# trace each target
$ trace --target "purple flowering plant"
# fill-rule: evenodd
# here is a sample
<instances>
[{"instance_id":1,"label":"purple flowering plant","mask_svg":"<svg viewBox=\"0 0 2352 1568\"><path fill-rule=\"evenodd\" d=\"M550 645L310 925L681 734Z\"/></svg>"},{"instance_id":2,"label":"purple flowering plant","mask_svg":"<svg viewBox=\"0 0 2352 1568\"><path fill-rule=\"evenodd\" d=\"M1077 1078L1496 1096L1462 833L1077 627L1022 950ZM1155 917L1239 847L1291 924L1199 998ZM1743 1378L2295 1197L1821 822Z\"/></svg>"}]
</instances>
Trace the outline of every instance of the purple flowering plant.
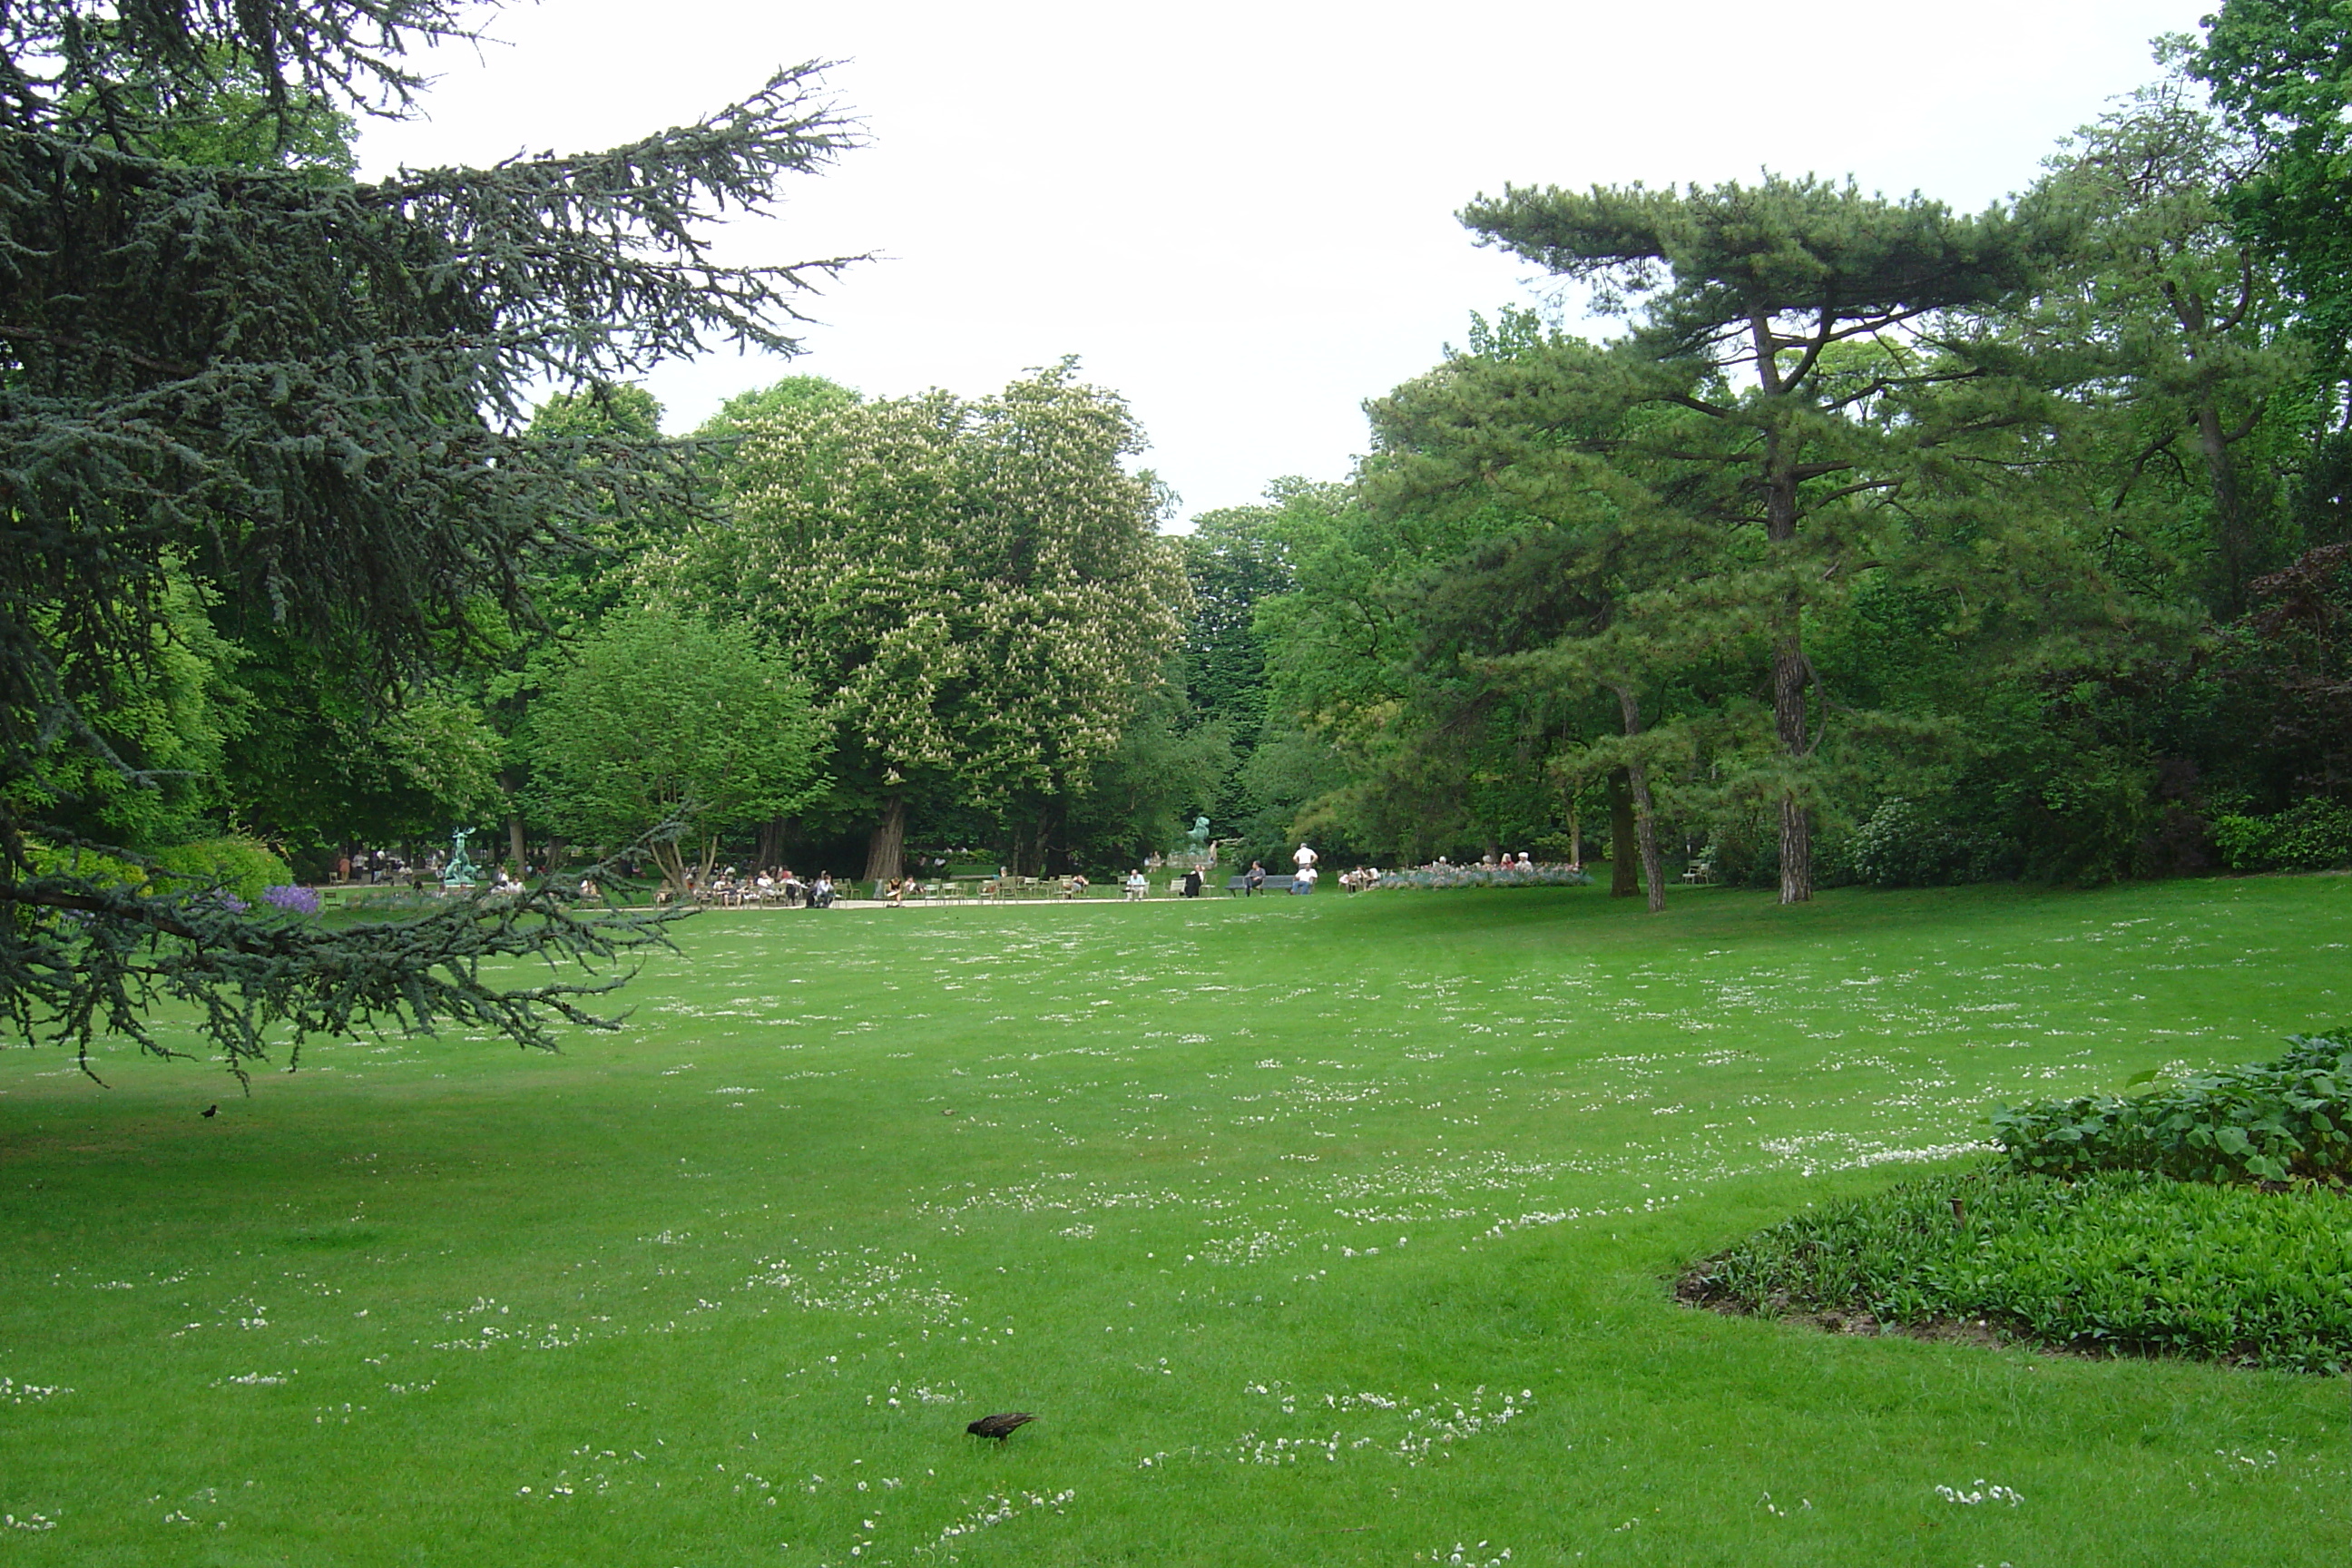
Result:
<instances>
[{"instance_id":1,"label":"purple flowering plant","mask_svg":"<svg viewBox=\"0 0 2352 1568\"><path fill-rule=\"evenodd\" d=\"M320 910L320 901L317 889L299 885L271 886L264 889L263 900L283 912L303 916L316 916Z\"/></svg>"}]
</instances>

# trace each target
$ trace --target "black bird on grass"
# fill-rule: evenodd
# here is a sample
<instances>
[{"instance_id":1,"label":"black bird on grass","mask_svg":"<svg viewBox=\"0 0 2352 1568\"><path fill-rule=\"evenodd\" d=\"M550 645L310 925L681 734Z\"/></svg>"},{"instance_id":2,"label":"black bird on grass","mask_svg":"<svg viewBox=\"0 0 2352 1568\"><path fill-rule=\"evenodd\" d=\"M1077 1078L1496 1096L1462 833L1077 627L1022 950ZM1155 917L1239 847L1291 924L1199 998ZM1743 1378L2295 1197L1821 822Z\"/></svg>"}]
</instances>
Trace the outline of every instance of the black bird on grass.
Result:
<instances>
[{"instance_id":1,"label":"black bird on grass","mask_svg":"<svg viewBox=\"0 0 2352 1568\"><path fill-rule=\"evenodd\" d=\"M1016 1428L1035 1419L1034 1414L1013 1412L986 1415L969 1424L967 1429L968 1434L996 1439L1001 1445Z\"/></svg>"},{"instance_id":2,"label":"black bird on grass","mask_svg":"<svg viewBox=\"0 0 2352 1568\"><path fill-rule=\"evenodd\" d=\"M214 1118L217 1114L218 1107L216 1103L210 1106L199 1114L203 1117L208 1119Z\"/></svg>"}]
</instances>

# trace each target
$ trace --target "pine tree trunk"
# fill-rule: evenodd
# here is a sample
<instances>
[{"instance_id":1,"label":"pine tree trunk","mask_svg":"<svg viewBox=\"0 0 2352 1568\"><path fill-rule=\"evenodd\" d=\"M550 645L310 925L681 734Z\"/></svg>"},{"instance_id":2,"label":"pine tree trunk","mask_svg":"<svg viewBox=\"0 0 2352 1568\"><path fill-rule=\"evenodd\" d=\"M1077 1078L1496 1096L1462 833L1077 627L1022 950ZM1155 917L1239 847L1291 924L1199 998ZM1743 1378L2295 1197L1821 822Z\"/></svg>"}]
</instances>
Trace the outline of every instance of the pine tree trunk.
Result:
<instances>
[{"instance_id":1,"label":"pine tree trunk","mask_svg":"<svg viewBox=\"0 0 2352 1568\"><path fill-rule=\"evenodd\" d=\"M2216 543L2222 580L2221 616L2236 616L2243 607L2251 550L2242 496L2228 447L2230 439L2221 426L2219 411L2210 399L2200 399L2197 410L2198 444L2210 479L2216 519Z\"/></svg>"},{"instance_id":2,"label":"pine tree trunk","mask_svg":"<svg viewBox=\"0 0 2352 1568\"><path fill-rule=\"evenodd\" d=\"M1627 770L1621 767L1609 773L1608 790L1611 811L1611 843L1609 854L1612 875L1611 893L1612 897L1634 897L1640 890L1635 858L1638 831L1631 784Z\"/></svg>"},{"instance_id":3,"label":"pine tree trunk","mask_svg":"<svg viewBox=\"0 0 2352 1568\"><path fill-rule=\"evenodd\" d=\"M1813 890L1811 858L1810 814L1792 793L1782 798L1780 840L1781 856L1780 877L1780 901L1783 905L1810 900Z\"/></svg>"},{"instance_id":4,"label":"pine tree trunk","mask_svg":"<svg viewBox=\"0 0 2352 1568\"><path fill-rule=\"evenodd\" d=\"M1773 706L1776 733L1791 770L1801 765L1809 752L1805 690L1811 669L1801 644L1802 602L1793 587L1777 610L1778 627L1773 648ZM1776 552L1794 547L1799 510L1799 476L1783 431L1776 426L1767 433L1763 460L1767 535ZM1780 800L1780 903L1809 901L1812 889L1809 813L1792 785L1784 789ZM1787 391L1780 375L1778 345L1769 315L1759 313L1750 323L1759 382L1767 396L1777 399Z\"/></svg>"},{"instance_id":5,"label":"pine tree trunk","mask_svg":"<svg viewBox=\"0 0 2352 1568\"><path fill-rule=\"evenodd\" d=\"M2208 391L2198 397L2194 420L2200 454L2208 470L2215 510L2215 543L2221 580L2220 615L2225 618L2242 612L2252 552L2244 505L2229 447L2234 438L2223 429L2220 411ZM2204 358L2212 351L2210 319L2205 300L2195 290L2177 289L2168 283L2166 290L2196 358ZM2249 300L2242 297L2237 311L2224 325L2224 331L2242 317Z\"/></svg>"},{"instance_id":6,"label":"pine tree trunk","mask_svg":"<svg viewBox=\"0 0 2352 1568\"><path fill-rule=\"evenodd\" d=\"M883 814L870 838L865 878L868 882L884 882L902 877L907 808L904 791L895 791L886 798Z\"/></svg>"},{"instance_id":7,"label":"pine tree trunk","mask_svg":"<svg viewBox=\"0 0 2352 1568\"><path fill-rule=\"evenodd\" d=\"M1648 912L1662 913L1665 906L1662 856L1656 838L1655 823L1645 767L1635 765L1627 769L1635 807L1642 874L1645 887Z\"/></svg>"},{"instance_id":8,"label":"pine tree trunk","mask_svg":"<svg viewBox=\"0 0 2352 1568\"><path fill-rule=\"evenodd\" d=\"M1805 681L1810 667L1795 637L1791 635L1775 647L1773 665L1775 722L1779 740L1792 763L1803 757L1806 751ZM1812 895L1810 813L1794 789L1785 789L1780 803L1780 900L1783 905L1809 900Z\"/></svg>"},{"instance_id":9,"label":"pine tree trunk","mask_svg":"<svg viewBox=\"0 0 2352 1568\"><path fill-rule=\"evenodd\" d=\"M1625 771L1636 819L1643 879L1646 887L1648 912L1658 913L1665 909L1662 859L1657 841L1653 801L1645 764L1629 763ZM1641 733L1642 725L1637 699L1630 687L1620 686L1615 689L1620 700L1623 732L1629 739Z\"/></svg>"}]
</instances>

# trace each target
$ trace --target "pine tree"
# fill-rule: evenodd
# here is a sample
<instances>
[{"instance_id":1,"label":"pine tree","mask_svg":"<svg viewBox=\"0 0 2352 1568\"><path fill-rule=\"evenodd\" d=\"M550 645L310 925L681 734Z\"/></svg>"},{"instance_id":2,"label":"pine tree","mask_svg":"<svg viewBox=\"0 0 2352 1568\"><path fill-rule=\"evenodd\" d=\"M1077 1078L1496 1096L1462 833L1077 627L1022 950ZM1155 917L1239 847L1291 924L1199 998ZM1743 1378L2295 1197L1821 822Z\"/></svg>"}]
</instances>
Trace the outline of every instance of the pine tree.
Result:
<instances>
[{"instance_id":1,"label":"pine tree","mask_svg":"<svg viewBox=\"0 0 2352 1568\"><path fill-rule=\"evenodd\" d=\"M1816 180L1767 176L1760 184L1681 191L1597 187L1588 193L1517 187L1472 202L1462 218L1482 239L1594 286L1599 305L1622 310L1646 297L1644 317L1619 345L1596 392L1625 407L1696 415L1604 446L1624 461L1682 470L1672 489L1693 512L1762 536L1763 552L1738 603L1719 605L1727 627L1752 618L1770 642L1770 703L1783 773L1777 787L1782 902L1806 900L1812 892L1810 763L1826 715L1807 699L1817 676L1804 647L1808 606L1820 588L1851 574L1866 535L1851 503L1901 489L1901 458L1950 437L1939 422L1885 418L1886 407L1978 372L1941 355L1911 353L1916 331L1942 312L1991 301L2022 286L2033 274L2040 247L2033 233L1999 207L1969 218L1917 195L1898 203ZM1882 357L1867 374L1842 374L1847 344L1876 349Z\"/></svg>"}]
</instances>

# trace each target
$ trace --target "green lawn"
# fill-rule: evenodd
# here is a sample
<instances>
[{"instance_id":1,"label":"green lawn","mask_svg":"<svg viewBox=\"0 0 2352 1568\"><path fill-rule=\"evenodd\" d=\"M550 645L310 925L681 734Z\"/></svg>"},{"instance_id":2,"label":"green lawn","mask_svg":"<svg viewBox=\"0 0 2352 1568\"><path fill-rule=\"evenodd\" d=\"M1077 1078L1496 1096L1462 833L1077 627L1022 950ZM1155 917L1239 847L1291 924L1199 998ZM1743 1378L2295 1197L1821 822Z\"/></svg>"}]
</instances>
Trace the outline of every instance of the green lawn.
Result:
<instances>
[{"instance_id":1,"label":"green lawn","mask_svg":"<svg viewBox=\"0 0 2352 1568\"><path fill-rule=\"evenodd\" d=\"M705 916L634 986L631 1026L548 1057L465 1040L320 1046L245 1098L210 1068L107 1056L101 1090L57 1053L0 1052L0 1563L393 1564L1362 1563L1657 1564L2326 1564L2352 1562L2352 1480L2344 1381L1821 1334L1678 1308L1663 1283L1678 1267L1825 1194L1862 1192L1969 1149L1995 1100L2112 1089L2145 1067L2268 1056L2282 1034L2352 1018L2352 879L2174 883L2100 892L1836 893L1793 911L1746 892L1685 893L1657 920L1594 889ZM964 1436L964 1421L1005 1408L1040 1415L1002 1448Z\"/></svg>"}]
</instances>

